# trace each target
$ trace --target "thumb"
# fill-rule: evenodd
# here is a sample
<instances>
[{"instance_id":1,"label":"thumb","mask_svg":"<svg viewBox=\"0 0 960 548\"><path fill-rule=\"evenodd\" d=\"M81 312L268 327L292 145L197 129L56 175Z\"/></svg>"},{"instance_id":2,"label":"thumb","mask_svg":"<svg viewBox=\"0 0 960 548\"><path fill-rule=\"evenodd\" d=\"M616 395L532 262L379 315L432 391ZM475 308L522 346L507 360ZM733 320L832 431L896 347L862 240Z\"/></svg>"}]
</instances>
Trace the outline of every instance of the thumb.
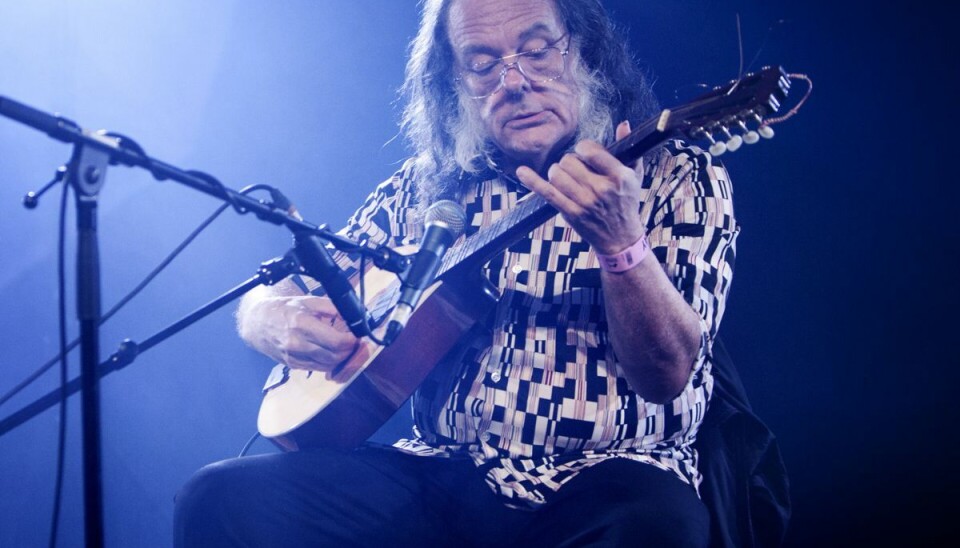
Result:
<instances>
[{"instance_id":1,"label":"thumb","mask_svg":"<svg viewBox=\"0 0 960 548\"><path fill-rule=\"evenodd\" d=\"M615 134L616 140L618 141L626 137L631 131L631 126L628 120L624 120L616 127Z\"/></svg>"}]
</instances>

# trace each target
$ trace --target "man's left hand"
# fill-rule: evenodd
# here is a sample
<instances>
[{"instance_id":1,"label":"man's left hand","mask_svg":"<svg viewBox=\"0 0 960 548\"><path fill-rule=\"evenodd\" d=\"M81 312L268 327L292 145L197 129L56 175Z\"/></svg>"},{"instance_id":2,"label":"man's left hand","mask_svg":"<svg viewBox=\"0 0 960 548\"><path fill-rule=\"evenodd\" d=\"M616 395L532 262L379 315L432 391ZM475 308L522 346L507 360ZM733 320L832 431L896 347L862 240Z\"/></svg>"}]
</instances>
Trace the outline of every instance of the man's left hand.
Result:
<instances>
[{"instance_id":1,"label":"man's left hand","mask_svg":"<svg viewBox=\"0 0 960 548\"><path fill-rule=\"evenodd\" d=\"M550 167L547 173L548 180L543 179L533 170L524 166L517 169L516 175L525 186L542 197L559 211L575 230L601 254L616 254L635 243L643 234L645 229L639 215L641 179L637 171L623 164L598 143L591 141L581 141L575 147L573 153L568 153L557 163ZM616 136L618 140L630 133L630 126L626 121L617 126Z\"/></svg>"}]
</instances>

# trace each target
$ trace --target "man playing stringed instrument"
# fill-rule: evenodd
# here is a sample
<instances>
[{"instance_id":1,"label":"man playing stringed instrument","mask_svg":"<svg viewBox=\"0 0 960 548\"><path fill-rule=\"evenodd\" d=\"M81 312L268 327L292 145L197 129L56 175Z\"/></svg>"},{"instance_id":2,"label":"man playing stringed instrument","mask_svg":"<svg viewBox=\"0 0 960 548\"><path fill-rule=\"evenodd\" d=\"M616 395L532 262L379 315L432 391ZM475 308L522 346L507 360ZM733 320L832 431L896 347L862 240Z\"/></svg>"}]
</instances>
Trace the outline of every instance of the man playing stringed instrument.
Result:
<instances>
[{"instance_id":1,"label":"man playing stringed instrument","mask_svg":"<svg viewBox=\"0 0 960 548\"><path fill-rule=\"evenodd\" d=\"M415 244L423 233L423 211L440 198L453 198L466 208L468 235L482 231L532 192L560 212L480 266L501 295L496 307L419 388L413 398L414 436L391 447L367 446L352 450L322 448L234 459L203 468L177 497L176 542L179 546L474 545L554 545L704 546L708 540L709 517L696 491L700 481L693 443L712 391L711 350L730 284L737 228L726 171L699 149L671 141L648 152L634 165L625 165L603 147L630 133L630 125L658 115L649 85L634 64L598 0L425 0L420 30L412 45L405 86L404 131L417 155L375 190L344 228L347 236L398 246ZM252 347L287 366L329 374L363 345L344 326L328 298L304 292L298 278L249 293L238 311L239 333Z\"/></svg>"}]
</instances>

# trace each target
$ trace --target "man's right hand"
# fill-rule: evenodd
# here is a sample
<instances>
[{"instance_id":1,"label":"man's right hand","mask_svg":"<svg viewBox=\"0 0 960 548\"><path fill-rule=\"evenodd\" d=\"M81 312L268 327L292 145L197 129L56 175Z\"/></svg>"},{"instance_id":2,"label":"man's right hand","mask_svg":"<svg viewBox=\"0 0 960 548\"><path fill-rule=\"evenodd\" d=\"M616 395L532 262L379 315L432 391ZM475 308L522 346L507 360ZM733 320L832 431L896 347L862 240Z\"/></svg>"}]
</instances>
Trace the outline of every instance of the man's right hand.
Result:
<instances>
[{"instance_id":1,"label":"man's right hand","mask_svg":"<svg viewBox=\"0 0 960 548\"><path fill-rule=\"evenodd\" d=\"M358 347L359 339L354 336L340 316L329 298L310 295L269 295L270 291L254 291L244 297L237 315L240 335L250 346L264 354L291 367L328 372L349 358Z\"/></svg>"}]
</instances>

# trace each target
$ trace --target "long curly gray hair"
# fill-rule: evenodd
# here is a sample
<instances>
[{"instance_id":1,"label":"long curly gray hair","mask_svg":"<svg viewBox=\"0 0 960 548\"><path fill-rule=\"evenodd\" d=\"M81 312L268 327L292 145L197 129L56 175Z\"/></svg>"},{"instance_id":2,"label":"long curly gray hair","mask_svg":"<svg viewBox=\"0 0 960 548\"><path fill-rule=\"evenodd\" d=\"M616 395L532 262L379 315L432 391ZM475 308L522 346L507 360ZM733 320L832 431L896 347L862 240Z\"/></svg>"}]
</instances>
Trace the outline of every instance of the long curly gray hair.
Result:
<instances>
[{"instance_id":1,"label":"long curly gray hair","mask_svg":"<svg viewBox=\"0 0 960 548\"><path fill-rule=\"evenodd\" d=\"M413 170L417 181L417 201L424 208L439 197L457 195L462 175L476 173L491 166L494 149L469 109L464 96L455 84L453 51L448 38L447 21L451 0L423 0L421 22L417 36L411 42L405 82L400 92L405 103L400 127L415 155ZM570 36L571 50L578 52L568 73L580 92L578 139L588 138L604 143L611 139L615 123L622 120L641 121L654 115L659 107L645 75L630 56L624 39L609 17L599 0L543 0L554 1L558 13Z\"/></svg>"}]
</instances>

